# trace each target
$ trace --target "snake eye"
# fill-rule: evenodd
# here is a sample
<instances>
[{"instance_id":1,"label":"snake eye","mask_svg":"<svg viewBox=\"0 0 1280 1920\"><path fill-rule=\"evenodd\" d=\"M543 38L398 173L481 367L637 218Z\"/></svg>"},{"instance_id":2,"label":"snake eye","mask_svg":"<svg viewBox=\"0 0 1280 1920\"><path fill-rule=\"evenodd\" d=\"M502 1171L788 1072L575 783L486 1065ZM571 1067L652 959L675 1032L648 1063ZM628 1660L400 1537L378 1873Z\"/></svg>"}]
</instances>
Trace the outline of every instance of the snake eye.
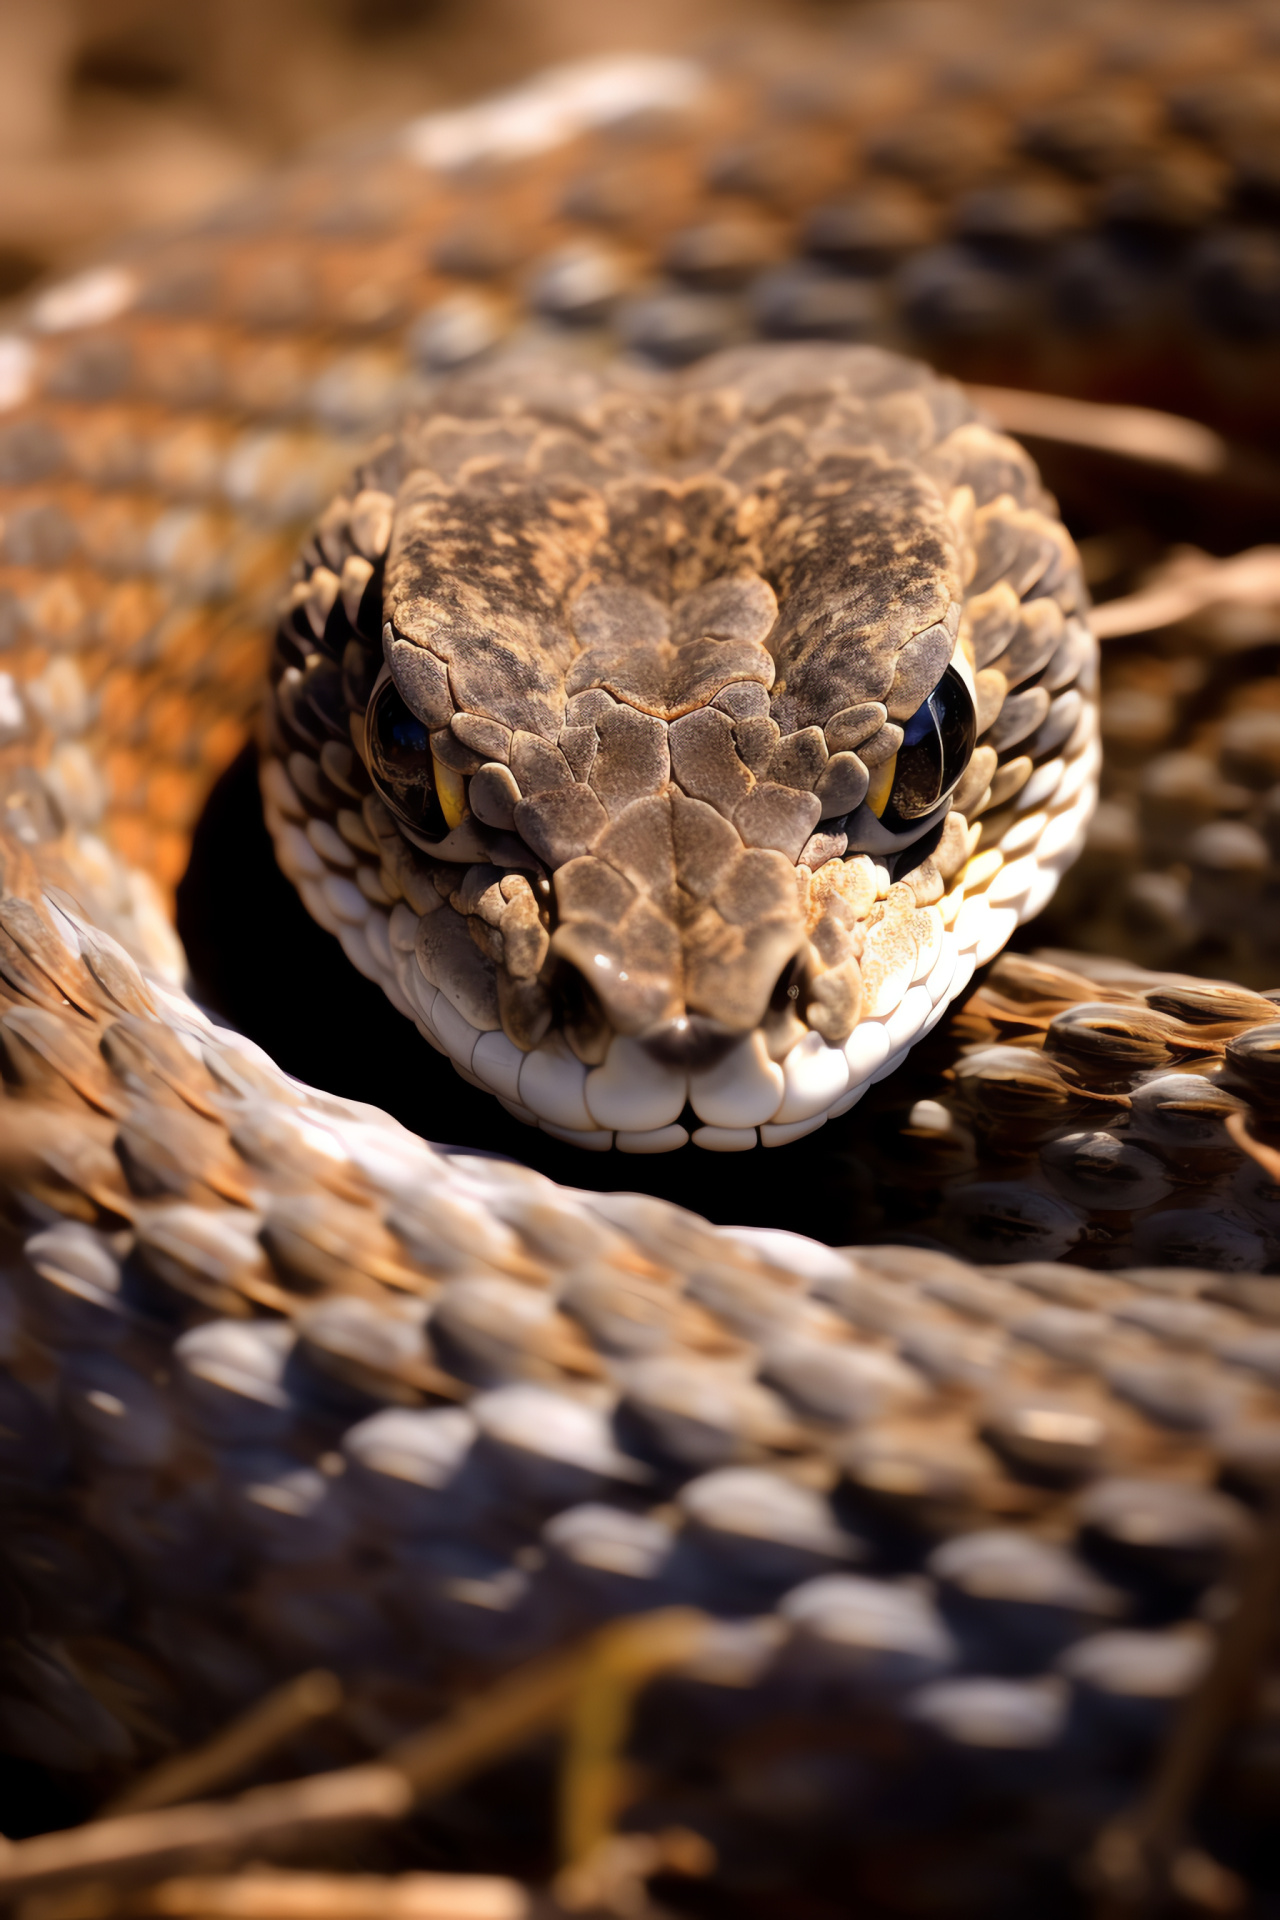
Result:
<instances>
[{"instance_id":1,"label":"snake eye","mask_svg":"<svg viewBox=\"0 0 1280 1920\"><path fill-rule=\"evenodd\" d=\"M433 758L427 726L410 710L392 681L386 681L374 697L366 713L366 736L370 775L381 798L401 821L428 839L443 839L450 829L437 790Z\"/></svg>"},{"instance_id":2,"label":"snake eye","mask_svg":"<svg viewBox=\"0 0 1280 1920\"><path fill-rule=\"evenodd\" d=\"M937 687L905 724L903 741L892 764L892 778L881 806L873 808L889 831L900 832L932 812L956 786L970 761L976 740L976 717L969 690L955 668L949 665Z\"/></svg>"}]
</instances>

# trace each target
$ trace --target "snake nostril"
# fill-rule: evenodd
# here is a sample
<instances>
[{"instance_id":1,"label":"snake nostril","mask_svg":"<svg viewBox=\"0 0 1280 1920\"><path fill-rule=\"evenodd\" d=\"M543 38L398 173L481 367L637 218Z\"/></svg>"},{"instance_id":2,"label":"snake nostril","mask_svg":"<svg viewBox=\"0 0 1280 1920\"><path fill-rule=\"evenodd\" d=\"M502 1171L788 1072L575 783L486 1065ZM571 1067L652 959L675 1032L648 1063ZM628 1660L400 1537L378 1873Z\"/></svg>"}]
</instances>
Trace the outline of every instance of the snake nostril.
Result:
<instances>
[{"instance_id":1,"label":"snake nostril","mask_svg":"<svg viewBox=\"0 0 1280 1920\"><path fill-rule=\"evenodd\" d=\"M716 1064L741 1036L711 1017L694 1014L682 1014L641 1036L641 1043L654 1059L666 1065L695 1070L704 1070Z\"/></svg>"},{"instance_id":2,"label":"snake nostril","mask_svg":"<svg viewBox=\"0 0 1280 1920\"><path fill-rule=\"evenodd\" d=\"M559 1026L573 1052L587 1065L599 1065L604 1059L614 1030L607 1011L593 983L584 976L572 962L560 959L554 968L549 981L549 993L555 1013L555 1024Z\"/></svg>"}]
</instances>

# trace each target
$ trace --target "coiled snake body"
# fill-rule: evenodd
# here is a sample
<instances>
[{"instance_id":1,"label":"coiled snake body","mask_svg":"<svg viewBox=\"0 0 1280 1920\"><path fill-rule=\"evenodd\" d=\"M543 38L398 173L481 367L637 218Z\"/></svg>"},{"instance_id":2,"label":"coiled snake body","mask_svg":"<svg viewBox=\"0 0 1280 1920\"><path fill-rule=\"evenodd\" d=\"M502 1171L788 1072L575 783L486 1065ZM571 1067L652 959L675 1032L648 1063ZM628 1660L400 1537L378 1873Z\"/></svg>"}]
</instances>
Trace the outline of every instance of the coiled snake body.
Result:
<instances>
[{"instance_id":1,"label":"coiled snake body","mask_svg":"<svg viewBox=\"0 0 1280 1920\"><path fill-rule=\"evenodd\" d=\"M1277 1469L1275 1006L1251 989L1080 958L1006 959L942 1022L1081 847L1097 783L1096 660L1077 555L1031 462L952 382L883 347L940 342L958 369L1116 390L1159 287L1191 287L1142 394L1232 416L1213 320L1245 243L1214 209L1272 121L1256 53L1270 29L1244 7L1061 29L984 15L981 58L944 13L931 54L877 15L844 42L722 66L642 59L550 75L507 100L420 123L367 155L300 166L199 233L158 240L41 294L0 349L6 671L0 683L5 895L0 902L0 1165L7 1202L0 1433L11 1629L0 1679L0 1741L52 1769L116 1778L302 1663L338 1668L360 1705L344 1737L377 1746L494 1673L603 1619L683 1601L728 1624L720 1650L654 1690L636 1819L708 1832L725 1887L856 1884L878 1910L1017 1911L1133 1797L1178 1704L1215 1672L1213 1628L1247 1584ZM662 1199L561 1188L513 1161L428 1145L381 1112L302 1085L188 998L166 910L203 797L243 740L276 621L260 758L266 823L311 914L463 1077L560 1142L638 1154L789 1146L862 1102L859 1238L900 1242L836 1251L804 1236L803 1155L762 1156L774 1225L723 1229ZM1267 1873L1257 1842L1277 1794L1264 1704L1224 1747L1206 1818L1239 1875ZM1093 340L1030 317L1048 289L1080 285L1130 291ZM489 1858L504 1815L480 1804L467 1845ZM923 1081L889 1077L935 1027ZM289 585L296 526L315 519ZM856 133L865 183L845 185Z\"/></svg>"}]
</instances>

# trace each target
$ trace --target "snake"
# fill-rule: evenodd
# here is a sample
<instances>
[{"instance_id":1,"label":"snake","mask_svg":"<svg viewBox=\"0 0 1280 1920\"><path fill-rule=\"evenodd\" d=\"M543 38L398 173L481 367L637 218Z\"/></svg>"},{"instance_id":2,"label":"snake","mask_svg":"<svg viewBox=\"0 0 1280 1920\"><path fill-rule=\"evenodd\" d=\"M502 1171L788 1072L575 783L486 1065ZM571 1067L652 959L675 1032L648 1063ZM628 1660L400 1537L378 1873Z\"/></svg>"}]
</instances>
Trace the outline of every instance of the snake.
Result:
<instances>
[{"instance_id":1,"label":"snake","mask_svg":"<svg viewBox=\"0 0 1280 1920\"><path fill-rule=\"evenodd\" d=\"M1190 1780L1161 1857L1193 1904L1264 1889L1276 1789L1270 1693L1222 1707L1232 1619L1266 1669L1277 1448L1280 1022L1265 990L1082 951L1001 952L1085 846L1099 782L1098 659L1081 556L1029 454L983 401L983 382L1167 407L1265 450L1275 242L1266 221L1280 86L1265 8L892 8L700 58L640 55L555 69L502 96L291 164L196 227L142 238L29 296L1 338L0 1187L4 1194L0 1746L20 1761L106 1792L308 1664L341 1674L349 1702L334 1752L368 1753L599 1622L692 1605L719 1634L650 1687L634 1734L633 1827L702 1833L724 1899L956 1914L1089 1899L1089 1849L1173 1754ZM505 1149L433 1144L386 1111L294 1076L206 1001L174 931L173 905L204 805L250 740L278 866L345 961L331 1021L368 1019L370 982L409 1076L427 1075L442 1126L460 1075ZM536 1877L548 1840L518 1778L433 1812L433 1847ZM704 1205L605 1188L668 1165ZM756 1224L714 1224L732 1167ZM27 1842L0 1856L6 1888L40 1881Z\"/></svg>"}]
</instances>

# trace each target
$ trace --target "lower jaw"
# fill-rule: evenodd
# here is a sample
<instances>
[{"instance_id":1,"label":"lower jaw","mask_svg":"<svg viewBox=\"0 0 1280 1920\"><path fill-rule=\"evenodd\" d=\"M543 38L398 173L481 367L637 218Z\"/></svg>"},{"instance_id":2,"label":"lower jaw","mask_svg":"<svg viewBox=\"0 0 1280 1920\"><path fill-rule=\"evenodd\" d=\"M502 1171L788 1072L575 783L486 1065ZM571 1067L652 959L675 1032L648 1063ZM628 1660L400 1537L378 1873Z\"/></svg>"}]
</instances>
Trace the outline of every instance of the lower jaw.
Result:
<instances>
[{"instance_id":1,"label":"lower jaw","mask_svg":"<svg viewBox=\"0 0 1280 1920\"><path fill-rule=\"evenodd\" d=\"M769 1061L757 1036L747 1036L712 1068L696 1074L657 1063L635 1042L616 1035L603 1066L589 1070L554 1033L530 1053L521 1053L501 1030L480 1033L421 971L414 955L415 918L406 907L383 912L323 871L306 871L288 851L295 845L267 799L267 819L280 861L314 919L339 939L352 965L378 984L433 1048L450 1058L458 1072L523 1122L586 1150L646 1154L670 1152L689 1144L720 1153L786 1145L850 1110L873 1084L892 1073L910 1048L935 1026L979 966L1000 950L1017 924L1040 910L1076 853L1092 808L1092 782L1084 779L1072 801L1055 815L1051 849L1001 863L994 872L962 870L942 905L944 929L940 952L901 992L895 1004L861 1019L844 1046L833 1046L809 1030L780 1064ZM398 928L395 914L404 912L413 924Z\"/></svg>"}]
</instances>

